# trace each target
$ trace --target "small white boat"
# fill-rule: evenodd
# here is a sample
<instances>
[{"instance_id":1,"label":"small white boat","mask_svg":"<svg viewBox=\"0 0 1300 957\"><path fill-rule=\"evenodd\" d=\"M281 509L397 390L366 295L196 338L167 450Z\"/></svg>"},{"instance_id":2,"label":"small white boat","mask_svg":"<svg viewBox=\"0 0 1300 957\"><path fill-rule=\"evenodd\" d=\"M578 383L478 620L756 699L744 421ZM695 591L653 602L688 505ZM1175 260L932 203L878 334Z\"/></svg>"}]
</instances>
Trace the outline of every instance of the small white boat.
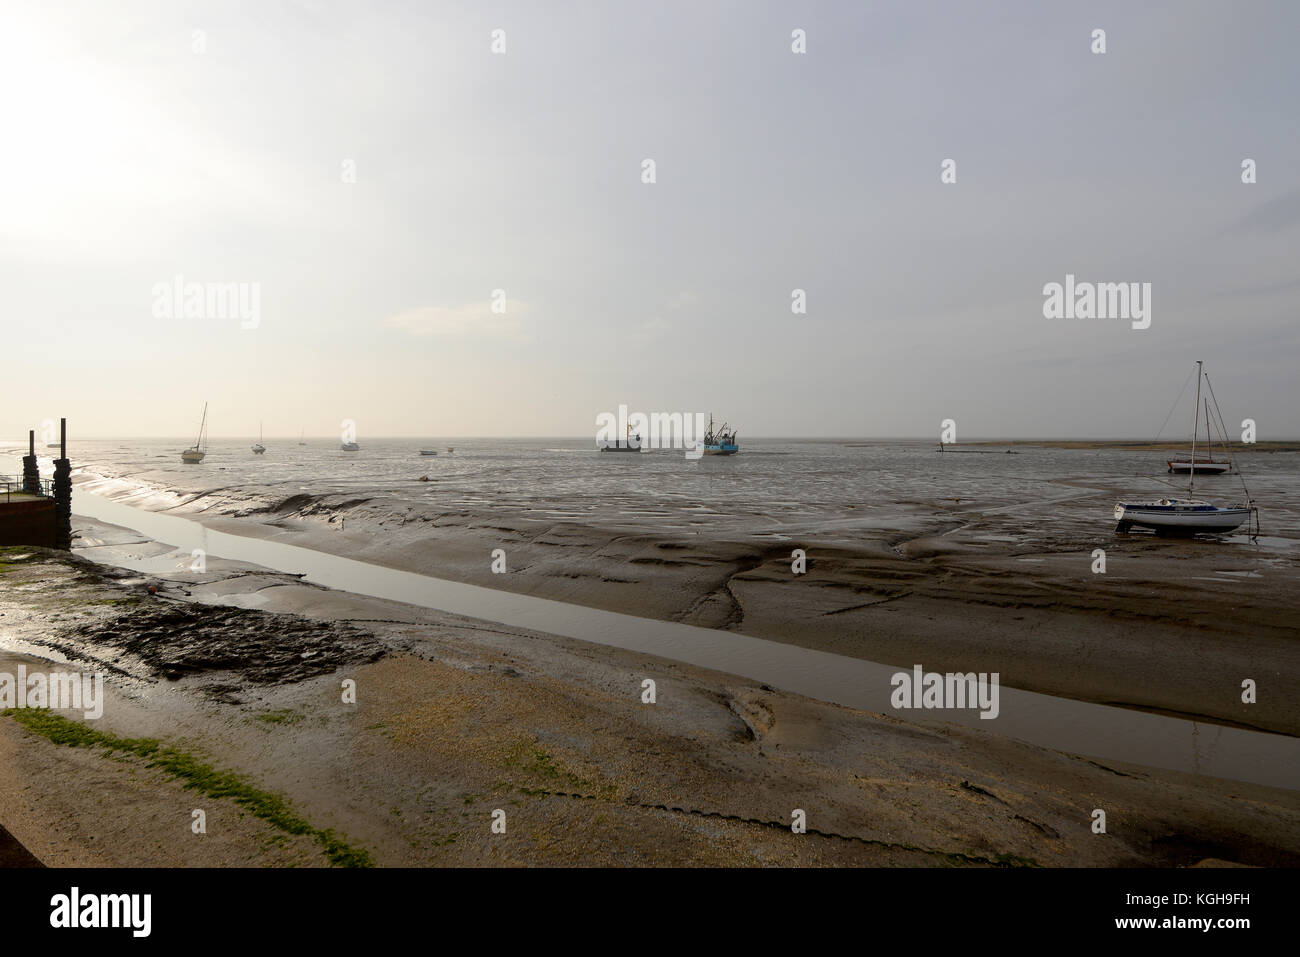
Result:
<instances>
[{"instance_id":1,"label":"small white boat","mask_svg":"<svg viewBox=\"0 0 1300 957\"><path fill-rule=\"evenodd\" d=\"M422 456L435 456L439 453L435 450L425 449L421 449L418 453Z\"/></svg>"},{"instance_id":2,"label":"small white boat","mask_svg":"<svg viewBox=\"0 0 1300 957\"><path fill-rule=\"evenodd\" d=\"M207 403L205 403L199 434L194 446L181 452L182 462L190 464L201 463L205 456L206 445L205 432Z\"/></svg>"},{"instance_id":3,"label":"small white boat","mask_svg":"<svg viewBox=\"0 0 1300 957\"><path fill-rule=\"evenodd\" d=\"M1246 505L1222 507L1201 501L1173 499L1162 499L1155 502L1119 503L1114 506L1118 532L1125 532L1134 526L1143 527L1169 533L1227 533L1235 530L1250 518L1254 511L1253 507Z\"/></svg>"},{"instance_id":4,"label":"small white boat","mask_svg":"<svg viewBox=\"0 0 1300 957\"><path fill-rule=\"evenodd\" d=\"M262 443L262 427L259 421L259 441L251 447L252 452L259 455L264 454L266 450L265 446Z\"/></svg>"},{"instance_id":5,"label":"small white boat","mask_svg":"<svg viewBox=\"0 0 1300 957\"><path fill-rule=\"evenodd\" d=\"M349 452L355 452L360 450L359 444L352 442L346 442L341 445L342 451Z\"/></svg>"}]
</instances>

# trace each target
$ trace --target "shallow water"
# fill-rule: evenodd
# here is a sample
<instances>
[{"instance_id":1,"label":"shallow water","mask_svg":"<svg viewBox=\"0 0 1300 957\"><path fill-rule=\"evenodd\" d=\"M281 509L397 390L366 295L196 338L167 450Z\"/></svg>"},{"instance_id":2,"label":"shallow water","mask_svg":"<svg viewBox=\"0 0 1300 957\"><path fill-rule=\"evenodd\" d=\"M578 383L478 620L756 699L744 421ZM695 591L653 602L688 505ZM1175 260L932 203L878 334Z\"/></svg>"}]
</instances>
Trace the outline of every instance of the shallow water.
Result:
<instances>
[{"instance_id":1,"label":"shallow water","mask_svg":"<svg viewBox=\"0 0 1300 957\"><path fill-rule=\"evenodd\" d=\"M998 447L985 454L938 452L933 442L846 443L743 439L740 455L687 460L681 451L653 451L637 455L599 453L590 440L538 439L363 440L361 452L345 454L334 440L266 440L266 455L252 455L249 441L215 441L200 466L181 464L179 454L189 440L89 440L69 445L74 468L200 497L195 505L226 509L277 504L293 496L346 495L398 510L487 511L545 521L572 521L606 527L651 529L666 534L814 538L828 544L897 538L936 527L932 519L941 516L950 527L977 511L987 540L1039 547L1077 546L1079 540L1113 528L1113 501L1187 494L1165 469L1162 452L1020 447L1013 455ZM1250 489L1262 509L1265 550L1297 555L1300 542L1300 454L1252 453L1243 457ZM1195 495L1231 505L1242 499L1242 488L1237 476L1215 476L1198 483ZM419 456L419 448L438 448L437 457Z\"/></svg>"}]
</instances>

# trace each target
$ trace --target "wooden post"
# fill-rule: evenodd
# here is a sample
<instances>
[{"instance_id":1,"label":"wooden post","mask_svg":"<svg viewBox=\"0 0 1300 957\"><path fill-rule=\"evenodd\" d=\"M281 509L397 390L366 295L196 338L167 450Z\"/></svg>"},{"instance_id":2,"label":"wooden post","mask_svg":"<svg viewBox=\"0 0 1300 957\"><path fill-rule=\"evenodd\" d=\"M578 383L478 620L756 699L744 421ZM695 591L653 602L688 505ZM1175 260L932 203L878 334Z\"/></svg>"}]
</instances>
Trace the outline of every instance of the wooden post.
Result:
<instances>
[{"instance_id":1,"label":"wooden post","mask_svg":"<svg viewBox=\"0 0 1300 957\"><path fill-rule=\"evenodd\" d=\"M40 478L35 451L34 430L29 430L29 454L23 457L23 491L32 494L40 494Z\"/></svg>"},{"instance_id":2,"label":"wooden post","mask_svg":"<svg viewBox=\"0 0 1300 957\"><path fill-rule=\"evenodd\" d=\"M66 451L66 418L60 418L60 458L54 462L55 469L53 484L55 503L55 523L54 548L71 550L71 527L70 523L71 505L71 490L70 465Z\"/></svg>"}]
</instances>

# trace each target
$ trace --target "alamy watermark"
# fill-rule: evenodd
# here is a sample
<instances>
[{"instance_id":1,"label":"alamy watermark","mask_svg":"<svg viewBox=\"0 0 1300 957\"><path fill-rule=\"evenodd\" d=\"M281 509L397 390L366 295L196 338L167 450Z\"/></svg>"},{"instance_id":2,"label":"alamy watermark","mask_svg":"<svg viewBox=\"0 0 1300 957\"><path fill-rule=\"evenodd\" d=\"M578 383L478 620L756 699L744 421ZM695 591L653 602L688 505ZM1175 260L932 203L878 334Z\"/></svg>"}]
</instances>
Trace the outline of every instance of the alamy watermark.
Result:
<instances>
[{"instance_id":1,"label":"alamy watermark","mask_svg":"<svg viewBox=\"0 0 1300 957\"><path fill-rule=\"evenodd\" d=\"M1117 319L1130 320L1132 329L1145 330L1151 325L1151 283L1126 282L1110 283L1076 282L1074 274L1066 274L1065 283L1050 282L1043 286L1044 303L1043 316L1050 319Z\"/></svg>"},{"instance_id":2,"label":"alamy watermark","mask_svg":"<svg viewBox=\"0 0 1300 957\"><path fill-rule=\"evenodd\" d=\"M169 282L156 283L152 288L152 316L159 319L237 320L242 329L256 329L261 323L261 291L259 282L187 282L180 273Z\"/></svg>"},{"instance_id":3,"label":"alamy watermark","mask_svg":"<svg viewBox=\"0 0 1300 957\"><path fill-rule=\"evenodd\" d=\"M706 415L701 412L655 412L648 415L641 412L629 413L627 405L619 405L617 414L602 411L596 416L597 444L600 448L661 449L684 449L686 459L699 459L704 453L703 441L706 431Z\"/></svg>"},{"instance_id":4,"label":"alamy watermark","mask_svg":"<svg viewBox=\"0 0 1300 957\"><path fill-rule=\"evenodd\" d=\"M0 708L48 708L56 710L82 710L85 718L92 720L100 718L103 713L103 673L88 674L55 672L48 673L34 672L29 674L25 665L19 665L17 675L0 671Z\"/></svg>"},{"instance_id":5,"label":"alamy watermark","mask_svg":"<svg viewBox=\"0 0 1300 957\"><path fill-rule=\"evenodd\" d=\"M980 709L980 719L995 719L1000 712L999 673L949 673L925 672L918 663L911 672L897 672L891 676L891 704L896 709Z\"/></svg>"}]
</instances>

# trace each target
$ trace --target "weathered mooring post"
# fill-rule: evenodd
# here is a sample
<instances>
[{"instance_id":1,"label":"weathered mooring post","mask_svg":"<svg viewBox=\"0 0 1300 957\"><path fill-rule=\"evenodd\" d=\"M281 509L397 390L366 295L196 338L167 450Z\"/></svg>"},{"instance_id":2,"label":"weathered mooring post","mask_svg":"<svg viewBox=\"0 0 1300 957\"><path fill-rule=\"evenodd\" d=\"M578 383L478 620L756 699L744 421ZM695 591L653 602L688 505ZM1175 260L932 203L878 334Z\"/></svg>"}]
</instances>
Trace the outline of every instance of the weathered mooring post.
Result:
<instances>
[{"instance_id":1,"label":"weathered mooring post","mask_svg":"<svg viewBox=\"0 0 1300 957\"><path fill-rule=\"evenodd\" d=\"M30 494L39 494L39 488L40 478L35 451L34 430L29 430L29 454L23 457L23 491Z\"/></svg>"},{"instance_id":2,"label":"weathered mooring post","mask_svg":"<svg viewBox=\"0 0 1300 957\"><path fill-rule=\"evenodd\" d=\"M66 439L66 418L60 418L60 456L54 463L54 471L53 487L55 502L55 547L64 550L71 550L71 492L70 463L67 456Z\"/></svg>"}]
</instances>

